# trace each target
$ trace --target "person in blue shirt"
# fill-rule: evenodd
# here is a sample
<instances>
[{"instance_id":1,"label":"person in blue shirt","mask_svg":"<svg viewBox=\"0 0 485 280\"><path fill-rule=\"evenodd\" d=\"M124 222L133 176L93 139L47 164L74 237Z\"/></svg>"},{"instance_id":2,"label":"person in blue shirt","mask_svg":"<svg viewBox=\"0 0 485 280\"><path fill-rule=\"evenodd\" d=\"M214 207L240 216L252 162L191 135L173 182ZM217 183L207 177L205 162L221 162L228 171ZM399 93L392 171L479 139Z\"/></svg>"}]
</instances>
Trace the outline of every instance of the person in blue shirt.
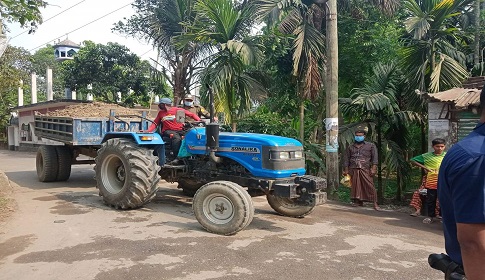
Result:
<instances>
[{"instance_id":1,"label":"person in blue shirt","mask_svg":"<svg viewBox=\"0 0 485 280\"><path fill-rule=\"evenodd\" d=\"M463 266L468 280L485 279L485 88L481 90L480 105L482 109L480 121L476 128L464 139L453 146L444 157L438 174L438 192L441 208L446 251L453 261Z\"/></svg>"}]
</instances>

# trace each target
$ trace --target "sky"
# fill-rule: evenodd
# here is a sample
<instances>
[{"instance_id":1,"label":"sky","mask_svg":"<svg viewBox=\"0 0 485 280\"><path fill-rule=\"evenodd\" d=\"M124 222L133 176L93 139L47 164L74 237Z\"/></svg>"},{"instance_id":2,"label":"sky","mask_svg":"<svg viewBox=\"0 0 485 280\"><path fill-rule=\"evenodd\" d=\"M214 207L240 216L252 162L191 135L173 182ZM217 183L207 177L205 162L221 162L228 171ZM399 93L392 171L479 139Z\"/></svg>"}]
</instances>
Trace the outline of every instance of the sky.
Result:
<instances>
[{"instance_id":1,"label":"sky","mask_svg":"<svg viewBox=\"0 0 485 280\"><path fill-rule=\"evenodd\" d=\"M78 44L86 40L88 40L98 43L105 44L109 42L116 42L127 47L144 60L155 59L156 53L151 46L146 43L133 38L127 38L122 35L111 32L112 25L125 17L128 18L135 13L131 6L132 0L46 0L49 4L45 9L41 9L42 16L44 21L38 28L34 34L28 34L28 29L22 29L18 23L10 23L6 26L11 30L7 35L10 39L9 44L15 46L24 48L32 53L48 44L52 45L59 40L61 41L67 38L72 41ZM91 21L96 21L88 25Z\"/></svg>"}]
</instances>

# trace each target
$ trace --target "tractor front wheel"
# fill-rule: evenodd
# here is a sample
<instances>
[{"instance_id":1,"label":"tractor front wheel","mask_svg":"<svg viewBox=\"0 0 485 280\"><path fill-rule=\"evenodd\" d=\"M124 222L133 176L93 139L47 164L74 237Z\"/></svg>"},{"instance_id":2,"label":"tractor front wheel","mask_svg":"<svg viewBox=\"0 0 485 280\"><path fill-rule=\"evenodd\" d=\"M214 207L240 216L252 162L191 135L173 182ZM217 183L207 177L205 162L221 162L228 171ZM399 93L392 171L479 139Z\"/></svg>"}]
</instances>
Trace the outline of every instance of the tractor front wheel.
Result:
<instances>
[{"instance_id":1,"label":"tractor front wheel","mask_svg":"<svg viewBox=\"0 0 485 280\"><path fill-rule=\"evenodd\" d=\"M273 195L274 194L267 194L267 200L272 209L278 213L284 216L293 217L301 217L305 216L309 214L314 210L315 206L313 205L306 205L292 199Z\"/></svg>"},{"instance_id":2,"label":"tractor front wheel","mask_svg":"<svg viewBox=\"0 0 485 280\"><path fill-rule=\"evenodd\" d=\"M193 199L193 209L197 220L207 231L218 234L225 235L232 235L243 229L252 221L254 214L254 206L251 198L245 189L235 183L227 181L215 181L203 185L196 193Z\"/></svg>"}]
</instances>

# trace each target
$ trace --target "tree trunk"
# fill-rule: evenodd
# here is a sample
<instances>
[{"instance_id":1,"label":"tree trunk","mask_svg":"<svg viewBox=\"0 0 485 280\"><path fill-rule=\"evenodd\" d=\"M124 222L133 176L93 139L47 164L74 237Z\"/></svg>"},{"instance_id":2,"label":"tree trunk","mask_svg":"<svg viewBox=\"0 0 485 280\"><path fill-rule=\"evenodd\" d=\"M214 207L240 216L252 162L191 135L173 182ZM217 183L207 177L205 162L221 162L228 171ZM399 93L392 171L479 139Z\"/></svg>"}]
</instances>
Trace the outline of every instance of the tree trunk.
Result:
<instances>
[{"instance_id":1,"label":"tree trunk","mask_svg":"<svg viewBox=\"0 0 485 280\"><path fill-rule=\"evenodd\" d=\"M381 112L379 112L377 120L376 128L377 134L377 147L378 157L377 174L377 178L378 184L377 185L378 203L382 203L384 199L384 190L382 184L382 134L381 136L382 130L382 124L381 120L382 116Z\"/></svg>"},{"instance_id":2,"label":"tree trunk","mask_svg":"<svg viewBox=\"0 0 485 280\"><path fill-rule=\"evenodd\" d=\"M303 98L301 99L300 108L300 124L299 131L300 141L302 144L303 146L304 142L304 114L305 106Z\"/></svg>"},{"instance_id":3,"label":"tree trunk","mask_svg":"<svg viewBox=\"0 0 485 280\"><path fill-rule=\"evenodd\" d=\"M430 73L428 77L427 86L427 91L430 92L431 92L431 86L430 88L431 82L431 77L434 71L435 71L436 63L435 50L436 52L435 40L431 40L430 58L430 65L431 69ZM438 87L439 89L439 84ZM434 93L433 91L432 93Z\"/></svg>"},{"instance_id":4,"label":"tree trunk","mask_svg":"<svg viewBox=\"0 0 485 280\"><path fill-rule=\"evenodd\" d=\"M480 12L480 0L475 0L475 8L474 6L475 14L475 24L474 22L475 29L474 34L475 32L474 49L474 64L475 66L479 64L480 62Z\"/></svg>"},{"instance_id":5,"label":"tree trunk","mask_svg":"<svg viewBox=\"0 0 485 280\"><path fill-rule=\"evenodd\" d=\"M427 139L426 135L427 135L426 127L426 123L424 122L428 119L423 116L423 120L420 125L421 135L421 154L423 154L427 152L428 148L428 144L426 140ZM425 174L425 173L424 169L421 169L421 175L424 176Z\"/></svg>"},{"instance_id":6,"label":"tree trunk","mask_svg":"<svg viewBox=\"0 0 485 280\"><path fill-rule=\"evenodd\" d=\"M327 118L335 119L337 123L336 127L337 131L336 133L338 138L338 40L337 17L337 0L330 0L327 2L328 8L328 12L326 15L326 33L327 55L327 69L325 86L326 84L326 114ZM334 199L338 198L337 190L339 182L339 168L338 148L331 150L327 148L326 161L326 172L328 192L330 198ZM331 145L327 145L328 148Z\"/></svg>"},{"instance_id":7,"label":"tree trunk","mask_svg":"<svg viewBox=\"0 0 485 280\"><path fill-rule=\"evenodd\" d=\"M399 169L397 171L397 183L396 200L398 201L402 201L403 180L403 178Z\"/></svg>"},{"instance_id":8,"label":"tree trunk","mask_svg":"<svg viewBox=\"0 0 485 280\"><path fill-rule=\"evenodd\" d=\"M231 125L232 132L236 132L237 126L237 124L234 120Z\"/></svg>"}]
</instances>

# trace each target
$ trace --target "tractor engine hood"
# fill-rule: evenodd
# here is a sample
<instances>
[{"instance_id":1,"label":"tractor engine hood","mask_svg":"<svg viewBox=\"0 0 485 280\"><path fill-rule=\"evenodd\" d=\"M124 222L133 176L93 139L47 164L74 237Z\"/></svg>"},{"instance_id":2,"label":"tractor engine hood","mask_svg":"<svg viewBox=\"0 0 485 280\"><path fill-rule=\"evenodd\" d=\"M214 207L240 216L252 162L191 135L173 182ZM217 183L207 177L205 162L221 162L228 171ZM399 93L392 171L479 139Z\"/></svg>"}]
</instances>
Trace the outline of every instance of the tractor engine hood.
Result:
<instances>
[{"instance_id":1,"label":"tractor engine hood","mask_svg":"<svg viewBox=\"0 0 485 280\"><path fill-rule=\"evenodd\" d=\"M219 146L216 150L216 156L231 159L239 163L247 169L253 176L269 178L284 178L304 175L305 171L305 160L303 154L303 147L301 143L295 139L278 136L252 133L242 133L220 132ZM185 143L188 153L195 155L207 155L205 128L196 128L189 131L185 137Z\"/></svg>"}]
</instances>

